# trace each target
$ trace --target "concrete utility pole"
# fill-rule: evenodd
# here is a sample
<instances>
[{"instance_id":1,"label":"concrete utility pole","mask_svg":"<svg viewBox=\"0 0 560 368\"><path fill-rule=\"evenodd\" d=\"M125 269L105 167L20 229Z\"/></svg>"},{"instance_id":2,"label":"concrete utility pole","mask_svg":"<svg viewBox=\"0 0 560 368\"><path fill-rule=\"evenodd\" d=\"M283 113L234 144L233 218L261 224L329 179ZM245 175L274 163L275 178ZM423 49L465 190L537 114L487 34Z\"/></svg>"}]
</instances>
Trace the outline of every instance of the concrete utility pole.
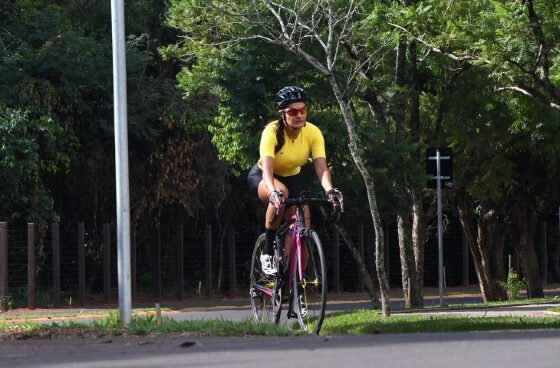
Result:
<instances>
[{"instance_id":1,"label":"concrete utility pole","mask_svg":"<svg viewBox=\"0 0 560 368\"><path fill-rule=\"evenodd\" d=\"M124 17L124 0L111 0L112 28L113 62L114 104L115 163L116 171L117 230L118 264L119 306L120 319L123 326L131 323L131 277L130 254L130 214L129 191L128 149L127 130L127 102L126 79L126 59Z\"/></svg>"}]
</instances>

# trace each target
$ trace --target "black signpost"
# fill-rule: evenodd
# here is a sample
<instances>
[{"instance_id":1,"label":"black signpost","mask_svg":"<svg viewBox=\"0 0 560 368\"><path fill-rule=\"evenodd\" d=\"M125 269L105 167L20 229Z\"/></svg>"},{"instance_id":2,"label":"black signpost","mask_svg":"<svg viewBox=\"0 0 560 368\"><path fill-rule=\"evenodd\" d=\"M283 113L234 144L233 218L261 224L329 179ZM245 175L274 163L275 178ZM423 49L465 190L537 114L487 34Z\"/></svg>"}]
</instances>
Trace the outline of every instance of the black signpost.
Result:
<instances>
[{"instance_id":1,"label":"black signpost","mask_svg":"<svg viewBox=\"0 0 560 368\"><path fill-rule=\"evenodd\" d=\"M443 281L444 277L443 272L443 250L442 227L442 215L441 192L442 186L449 188L453 186L452 175L452 152L450 147L437 147L427 149L426 154L426 162L427 174L431 176L427 183L427 187L437 189L437 202L438 206L437 210L438 216L438 251L439 297L439 302L440 306L444 306L443 297Z\"/></svg>"}]
</instances>

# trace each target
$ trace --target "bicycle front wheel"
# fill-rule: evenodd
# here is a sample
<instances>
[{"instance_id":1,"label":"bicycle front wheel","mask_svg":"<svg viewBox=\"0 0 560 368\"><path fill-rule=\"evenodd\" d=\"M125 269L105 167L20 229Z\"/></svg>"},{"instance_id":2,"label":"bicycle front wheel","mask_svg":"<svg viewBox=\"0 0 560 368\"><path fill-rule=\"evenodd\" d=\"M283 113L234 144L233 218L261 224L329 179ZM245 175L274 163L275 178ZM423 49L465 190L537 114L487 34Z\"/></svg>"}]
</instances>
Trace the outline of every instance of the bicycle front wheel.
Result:
<instances>
[{"instance_id":1,"label":"bicycle front wheel","mask_svg":"<svg viewBox=\"0 0 560 368\"><path fill-rule=\"evenodd\" d=\"M268 277L262 271L260 259L264 246L264 233L258 239L255 245L251 262L250 285L250 299L253 316L256 322L274 323L278 323L282 306L281 301L282 296L277 277Z\"/></svg>"},{"instance_id":2,"label":"bicycle front wheel","mask_svg":"<svg viewBox=\"0 0 560 368\"><path fill-rule=\"evenodd\" d=\"M319 334L324 319L327 299L327 278L325 258L322 246L319 237L315 231L309 230L308 234L305 239L302 239L302 259L303 277L300 279L299 264L297 258L293 282L293 308L297 315L300 328L312 334ZM307 265L305 263L305 253L308 253ZM307 252L304 250L307 246Z\"/></svg>"}]
</instances>

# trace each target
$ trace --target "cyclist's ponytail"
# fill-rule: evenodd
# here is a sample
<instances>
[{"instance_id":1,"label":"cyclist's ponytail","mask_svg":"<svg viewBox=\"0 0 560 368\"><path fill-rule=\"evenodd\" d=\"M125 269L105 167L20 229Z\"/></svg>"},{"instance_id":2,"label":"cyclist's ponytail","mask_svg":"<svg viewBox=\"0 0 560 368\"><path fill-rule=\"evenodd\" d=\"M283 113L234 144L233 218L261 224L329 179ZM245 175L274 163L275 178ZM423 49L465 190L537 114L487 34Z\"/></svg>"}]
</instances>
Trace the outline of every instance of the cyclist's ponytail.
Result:
<instances>
[{"instance_id":1,"label":"cyclist's ponytail","mask_svg":"<svg viewBox=\"0 0 560 368\"><path fill-rule=\"evenodd\" d=\"M281 116L277 122L276 131L276 133L277 143L275 147L275 153L279 152L282 148L285 143L284 130L285 129L284 124L283 117Z\"/></svg>"}]
</instances>

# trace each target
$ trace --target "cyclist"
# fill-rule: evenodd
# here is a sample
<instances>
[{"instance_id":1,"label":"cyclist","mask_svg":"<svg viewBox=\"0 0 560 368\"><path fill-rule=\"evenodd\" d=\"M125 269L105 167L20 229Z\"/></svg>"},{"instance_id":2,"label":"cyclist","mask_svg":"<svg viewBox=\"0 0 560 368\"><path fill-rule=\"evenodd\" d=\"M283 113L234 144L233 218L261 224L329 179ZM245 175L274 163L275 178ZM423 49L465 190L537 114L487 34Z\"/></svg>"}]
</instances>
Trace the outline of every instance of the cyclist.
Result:
<instances>
[{"instance_id":1,"label":"cyclist","mask_svg":"<svg viewBox=\"0 0 560 368\"><path fill-rule=\"evenodd\" d=\"M304 189L303 180L300 171L302 165L306 163L311 155L316 174L319 181L334 206L341 206L343 202L342 192L333 186L330 172L327 165L323 135L317 126L307 121L307 95L302 88L295 86L288 86L279 90L276 95L275 106L279 118L267 125L262 133L260 144L260 159L250 170L247 179L250 188L264 203L268 203L265 221L265 242L263 251L260 257L263 272L268 275L275 275L278 271L276 265L273 261L273 242L284 212L283 202L286 197L298 197ZM275 208L280 209L280 214L274 223L270 223L274 215ZM309 208L305 208L305 219L309 223ZM285 217L293 216L293 208L286 211Z\"/></svg>"}]
</instances>

